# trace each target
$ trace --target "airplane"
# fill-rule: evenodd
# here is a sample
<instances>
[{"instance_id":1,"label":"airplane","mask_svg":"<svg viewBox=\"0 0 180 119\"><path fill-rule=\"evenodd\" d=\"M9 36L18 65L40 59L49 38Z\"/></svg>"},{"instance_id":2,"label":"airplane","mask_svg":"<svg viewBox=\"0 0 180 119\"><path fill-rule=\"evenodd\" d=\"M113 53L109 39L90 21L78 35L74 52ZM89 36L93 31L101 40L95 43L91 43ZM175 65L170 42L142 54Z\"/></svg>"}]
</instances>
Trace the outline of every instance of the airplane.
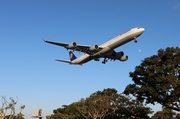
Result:
<instances>
[{"instance_id":1,"label":"airplane","mask_svg":"<svg viewBox=\"0 0 180 119\"><path fill-rule=\"evenodd\" d=\"M91 46L89 45L82 45L78 44L75 42L73 42L69 44L68 43L56 42L42 39L44 40L44 42L60 46L65 48L68 50L73 50L69 52L70 61L68 60L61 60L57 59L56 61L64 62L66 63L78 65L82 65L92 60L99 61L100 61L100 58L104 58L105 59L101 62L104 64L110 59L111 60L117 60L124 61L128 60L128 56L123 54L125 53L123 51L117 52L114 49L125 44L126 43L132 41L133 39L135 43L137 42L137 38L145 31L145 29L141 27L135 27L120 35L110 40L99 46L96 44ZM85 53L81 56L77 58L73 53L72 51L77 51Z\"/></svg>"}]
</instances>

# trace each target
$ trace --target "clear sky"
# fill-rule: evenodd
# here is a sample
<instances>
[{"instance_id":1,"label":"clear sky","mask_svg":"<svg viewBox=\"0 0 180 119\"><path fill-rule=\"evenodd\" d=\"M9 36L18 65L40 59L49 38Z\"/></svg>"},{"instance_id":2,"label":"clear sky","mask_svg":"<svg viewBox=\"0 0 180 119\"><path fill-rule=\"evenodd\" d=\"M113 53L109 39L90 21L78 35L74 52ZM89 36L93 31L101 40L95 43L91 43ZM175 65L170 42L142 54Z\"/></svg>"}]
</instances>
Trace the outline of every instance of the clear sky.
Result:
<instances>
[{"instance_id":1,"label":"clear sky","mask_svg":"<svg viewBox=\"0 0 180 119\"><path fill-rule=\"evenodd\" d=\"M128 84L133 83L129 76L129 72L134 70L135 66L139 65L144 58L157 54L157 51L161 48L180 46L180 0L160 0L156 1L128 0L125 1L121 0L88 0L31 0L27 1L23 0L1 0L0 3L0 85L0 95L8 98L18 96L18 106L25 103L26 107L23 112L26 119L30 119L34 109L42 108L43 116L53 113L53 109L60 107L65 104L67 105L71 103L87 97L94 92L108 88L115 88L119 93L123 92L125 88ZM125 62L116 61L114 63L110 61L105 65L100 62L91 61L81 66L77 66L69 65L64 63L56 62L55 59L69 59L68 52L64 48L45 43L44 43L42 39L47 39L55 41L70 43L74 41L80 44L91 45L97 44L99 45L124 32L134 27L138 27L139 26L145 28L145 32L138 38L138 43L130 42L114 50L123 52L129 56L129 60ZM156 105L152 107L154 111L160 110L159 106ZM82 53L74 52L78 56L82 55Z\"/></svg>"}]
</instances>

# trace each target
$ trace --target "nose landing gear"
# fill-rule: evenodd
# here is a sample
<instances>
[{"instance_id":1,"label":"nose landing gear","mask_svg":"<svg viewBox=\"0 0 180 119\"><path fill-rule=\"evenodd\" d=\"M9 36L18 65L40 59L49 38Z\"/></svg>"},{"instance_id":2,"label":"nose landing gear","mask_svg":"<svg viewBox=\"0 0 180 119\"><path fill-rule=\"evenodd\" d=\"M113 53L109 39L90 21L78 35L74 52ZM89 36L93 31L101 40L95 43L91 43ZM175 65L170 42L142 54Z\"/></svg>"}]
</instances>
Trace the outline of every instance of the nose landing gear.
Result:
<instances>
[{"instance_id":1,"label":"nose landing gear","mask_svg":"<svg viewBox=\"0 0 180 119\"><path fill-rule=\"evenodd\" d=\"M134 42L137 43L137 39L138 38L134 37Z\"/></svg>"}]
</instances>

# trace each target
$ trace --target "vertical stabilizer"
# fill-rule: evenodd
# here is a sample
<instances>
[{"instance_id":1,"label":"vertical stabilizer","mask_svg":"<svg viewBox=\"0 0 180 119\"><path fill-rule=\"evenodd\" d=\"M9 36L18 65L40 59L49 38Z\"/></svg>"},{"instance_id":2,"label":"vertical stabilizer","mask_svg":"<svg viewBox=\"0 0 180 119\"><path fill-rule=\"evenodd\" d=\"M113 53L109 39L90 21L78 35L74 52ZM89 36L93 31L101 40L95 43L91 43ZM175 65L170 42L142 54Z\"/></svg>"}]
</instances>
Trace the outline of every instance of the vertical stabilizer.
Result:
<instances>
[{"instance_id":1,"label":"vertical stabilizer","mask_svg":"<svg viewBox=\"0 0 180 119\"><path fill-rule=\"evenodd\" d=\"M76 59L77 58L73 53L71 50L69 53L70 61L72 61Z\"/></svg>"}]
</instances>

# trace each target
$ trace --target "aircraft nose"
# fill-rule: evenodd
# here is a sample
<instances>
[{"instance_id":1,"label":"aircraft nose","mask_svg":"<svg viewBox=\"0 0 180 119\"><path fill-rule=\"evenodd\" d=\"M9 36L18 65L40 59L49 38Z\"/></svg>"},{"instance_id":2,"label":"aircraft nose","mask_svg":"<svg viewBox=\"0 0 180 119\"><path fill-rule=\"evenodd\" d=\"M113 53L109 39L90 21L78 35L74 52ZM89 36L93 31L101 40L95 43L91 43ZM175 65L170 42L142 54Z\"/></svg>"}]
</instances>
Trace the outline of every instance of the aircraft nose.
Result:
<instances>
[{"instance_id":1,"label":"aircraft nose","mask_svg":"<svg viewBox=\"0 0 180 119\"><path fill-rule=\"evenodd\" d=\"M140 28L139 31L141 35L145 30L144 28Z\"/></svg>"},{"instance_id":2,"label":"aircraft nose","mask_svg":"<svg viewBox=\"0 0 180 119\"><path fill-rule=\"evenodd\" d=\"M145 28L141 28L142 32L146 31L145 30Z\"/></svg>"}]
</instances>

